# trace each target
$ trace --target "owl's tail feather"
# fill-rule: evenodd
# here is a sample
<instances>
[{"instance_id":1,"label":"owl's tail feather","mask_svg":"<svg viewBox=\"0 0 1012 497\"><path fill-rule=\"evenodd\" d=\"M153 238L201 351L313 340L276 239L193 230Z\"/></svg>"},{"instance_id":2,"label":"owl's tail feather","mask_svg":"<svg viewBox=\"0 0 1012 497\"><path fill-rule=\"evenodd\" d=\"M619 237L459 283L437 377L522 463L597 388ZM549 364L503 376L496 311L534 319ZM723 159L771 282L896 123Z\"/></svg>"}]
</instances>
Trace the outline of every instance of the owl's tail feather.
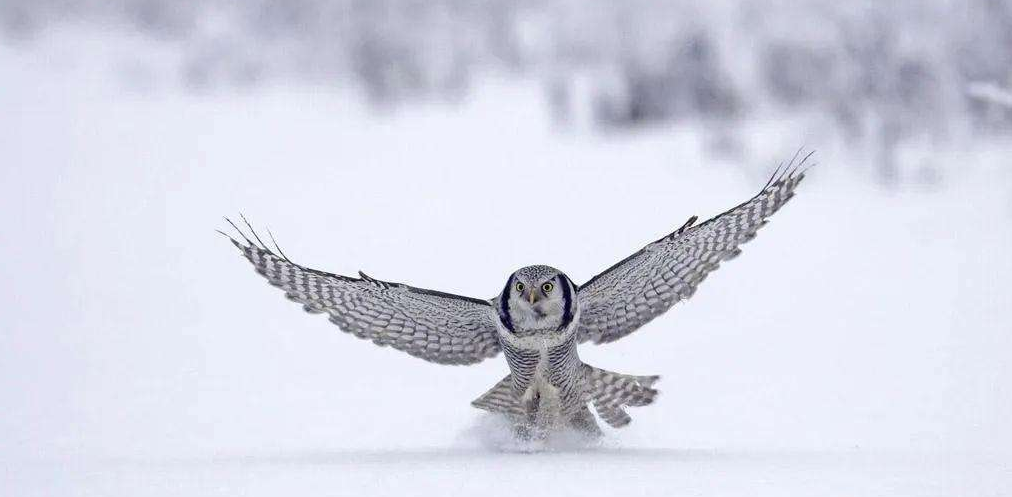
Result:
<instances>
[{"instance_id":1,"label":"owl's tail feather","mask_svg":"<svg viewBox=\"0 0 1012 497\"><path fill-rule=\"evenodd\" d=\"M660 376L638 376L616 373L583 364L583 382L586 401L591 402L600 417L612 427L623 427L631 422L631 417L625 412L624 407L637 407L652 404L659 392L651 386L658 380ZM512 377L507 375L486 393L472 402L472 406L492 412L513 415L524 415L526 411L521 401L513 391Z\"/></svg>"},{"instance_id":2,"label":"owl's tail feather","mask_svg":"<svg viewBox=\"0 0 1012 497\"><path fill-rule=\"evenodd\" d=\"M636 407L649 405L654 401L659 392L651 386L661 377L657 376L638 376L616 373L584 364L584 383L588 398L593 404L600 417L612 427L622 427L631 423L631 418L624 410L623 406L631 406Z\"/></svg>"},{"instance_id":3,"label":"owl's tail feather","mask_svg":"<svg viewBox=\"0 0 1012 497\"><path fill-rule=\"evenodd\" d=\"M504 379L499 382L491 389L476 400L471 402L474 407L492 412L515 415L521 415L525 412L519 400L513 391L511 375L507 375Z\"/></svg>"}]
</instances>

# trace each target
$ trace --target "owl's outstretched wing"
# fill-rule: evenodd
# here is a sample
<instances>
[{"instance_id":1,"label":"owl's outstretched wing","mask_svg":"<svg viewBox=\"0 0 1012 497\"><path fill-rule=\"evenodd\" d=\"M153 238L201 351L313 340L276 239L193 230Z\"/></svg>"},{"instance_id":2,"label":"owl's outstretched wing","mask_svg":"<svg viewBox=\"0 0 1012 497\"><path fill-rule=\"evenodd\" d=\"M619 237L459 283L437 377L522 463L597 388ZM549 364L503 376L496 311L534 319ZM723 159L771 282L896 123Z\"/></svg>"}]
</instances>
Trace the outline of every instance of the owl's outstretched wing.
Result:
<instances>
[{"instance_id":1,"label":"owl's outstretched wing","mask_svg":"<svg viewBox=\"0 0 1012 497\"><path fill-rule=\"evenodd\" d=\"M763 189L751 199L699 225L693 225L697 218L693 216L678 230L652 243L581 285L578 291L580 314L578 337L580 342L592 341L599 344L614 341L631 333L669 309L676 303L691 296L701 281L722 262L740 254L740 245L752 239L759 228L766 224L766 220L792 197L806 170L801 167L811 155L810 153L794 166L797 155L786 168L778 169Z\"/></svg>"},{"instance_id":2,"label":"owl's outstretched wing","mask_svg":"<svg viewBox=\"0 0 1012 497\"><path fill-rule=\"evenodd\" d=\"M303 305L304 310L311 313L328 313L330 321L344 331L382 346L389 346L428 361L443 364L472 364L496 355L500 350L496 331L495 312L488 301L417 288L402 284L377 280L360 273L359 279L306 268L291 261L278 249L271 251L254 232L252 241L236 227L245 242L228 237L269 283L283 290L287 298Z\"/></svg>"}]
</instances>

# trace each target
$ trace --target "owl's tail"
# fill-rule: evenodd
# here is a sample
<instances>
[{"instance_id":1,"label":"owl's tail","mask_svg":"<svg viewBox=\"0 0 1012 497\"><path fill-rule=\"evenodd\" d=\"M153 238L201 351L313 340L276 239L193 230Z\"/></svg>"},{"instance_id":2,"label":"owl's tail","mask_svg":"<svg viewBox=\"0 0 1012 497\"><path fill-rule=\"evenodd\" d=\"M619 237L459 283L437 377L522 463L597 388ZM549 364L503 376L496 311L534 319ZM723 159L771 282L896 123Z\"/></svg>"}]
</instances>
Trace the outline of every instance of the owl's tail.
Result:
<instances>
[{"instance_id":1,"label":"owl's tail","mask_svg":"<svg viewBox=\"0 0 1012 497\"><path fill-rule=\"evenodd\" d=\"M582 371L583 392L587 402L591 402L600 417L612 427L623 427L631 422L631 417L625 412L624 407L636 407L650 405L658 394L657 390L650 387L661 377L657 376L638 376L616 373L584 364ZM492 412L522 416L527 412L513 390L512 377L508 374L490 390L471 403L475 407Z\"/></svg>"},{"instance_id":2,"label":"owl's tail","mask_svg":"<svg viewBox=\"0 0 1012 497\"><path fill-rule=\"evenodd\" d=\"M471 403L474 407L492 412L513 415L523 415L525 412L519 400L513 391L512 384L512 375L507 375L491 389L480 397Z\"/></svg>"},{"instance_id":3,"label":"owl's tail","mask_svg":"<svg viewBox=\"0 0 1012 497\"><path fill-rule=\"evenodd\" d=\"M619 374L584 364L584 377L585 391L600 417L612 427L622 427L631 423L631 417L625 412L624 407L629 406L636 407L650 405L655 399L659 392L651 386L661 377L657 376L639 376Z\"/></svg>"}]
</instances>

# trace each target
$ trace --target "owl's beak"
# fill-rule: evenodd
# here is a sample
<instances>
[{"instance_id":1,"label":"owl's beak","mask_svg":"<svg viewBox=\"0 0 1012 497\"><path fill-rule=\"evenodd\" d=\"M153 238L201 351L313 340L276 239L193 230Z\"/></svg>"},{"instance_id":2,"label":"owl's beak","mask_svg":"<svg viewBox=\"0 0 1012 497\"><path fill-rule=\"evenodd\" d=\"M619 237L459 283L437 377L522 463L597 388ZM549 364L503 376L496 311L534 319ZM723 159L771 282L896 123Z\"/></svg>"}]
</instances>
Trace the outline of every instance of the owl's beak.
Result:
<instances>
[{"instance_id":1,"label":"owl's beak","mask_svg":"<svg viewBox=\"0 0 1012 497\"><path fill-rule=\"evenodd\" d=\"M533 305L537 300L537 292L533 289L532 288L528 295L528 299L531 305L532 304Z\"/></svg>"}]
</instances>

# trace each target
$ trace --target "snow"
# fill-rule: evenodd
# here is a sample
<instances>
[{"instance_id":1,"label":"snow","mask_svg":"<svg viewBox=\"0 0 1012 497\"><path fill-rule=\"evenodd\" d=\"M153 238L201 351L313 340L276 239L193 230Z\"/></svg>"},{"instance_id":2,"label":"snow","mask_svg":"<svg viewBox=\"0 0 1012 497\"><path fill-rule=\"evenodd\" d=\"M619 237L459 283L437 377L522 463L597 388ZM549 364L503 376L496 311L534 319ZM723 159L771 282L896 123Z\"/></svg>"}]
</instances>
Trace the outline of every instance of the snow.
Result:
<instances>
[{"instance_id":1,"label":"snow","mask_svg":"<svg viewBox=\"0 0 1012 497\"><path fill-rule=\"evenodd\" d=\"M757 496L802 495L870 496L1005 495L1008 491L1008 466L996 461L964 458L805 452L746 452L632 448L561 453L499 454L476 450L419 448L404 450L346 450L178 459L157 462L129 461L58 468L71 476L53 480L50 468L34 466L22 472L20 468L6 487L17 495L282 495L305 494L346 495L466 495L511 496L520 493L534 495L753 495Z\"/></svg>"},{"instance_id":2,"label":"snow","mask_svg":"<svg viewBox=\"0 0 1012 497\"><path fill-rule=\"evenodd\" d=\"M456 106L432 103L379 114L349 92L312 86L276 86L226 94L122 88L104 78L109 60L67 56L67 45L45 44L32 48L0 47L0 161L0 211L5 212L0 262L0 485L4 495L65 495L516 494L577 493L591 495L1006 495L1012 491L1010 326L1012 211L1007 143L984 141L937 158L962 165L939 186L887 192L860 175L861 153L821 141L819 133L774 119L753 124L745 162L711 157L692 125L660 126L639 133L600 134L552 127L537 83L490 74L469 99ZM270 227L289 256L309 266L349 274L361 269L374 276L477 297L494 296L511 270L532 263L549 263L581 282L696 214L706 218L749 197L801 143L818 148L819 163L797 195L738 257L713 274L691 300L620 343L580 349L587 363L630 374L661 374L662 397L651 407L631 409L632 426L609 432L602 446L520 453L488 446L484 416L467 404L506 374L501 359L466 368L434 365L348 337L319 316L308 316L257 277L215 230L225 226L220 216L244 212L256 225ZM530 203L555 204L564 214L547 221L522 218Z\"/></svg>"}]
</instances>

